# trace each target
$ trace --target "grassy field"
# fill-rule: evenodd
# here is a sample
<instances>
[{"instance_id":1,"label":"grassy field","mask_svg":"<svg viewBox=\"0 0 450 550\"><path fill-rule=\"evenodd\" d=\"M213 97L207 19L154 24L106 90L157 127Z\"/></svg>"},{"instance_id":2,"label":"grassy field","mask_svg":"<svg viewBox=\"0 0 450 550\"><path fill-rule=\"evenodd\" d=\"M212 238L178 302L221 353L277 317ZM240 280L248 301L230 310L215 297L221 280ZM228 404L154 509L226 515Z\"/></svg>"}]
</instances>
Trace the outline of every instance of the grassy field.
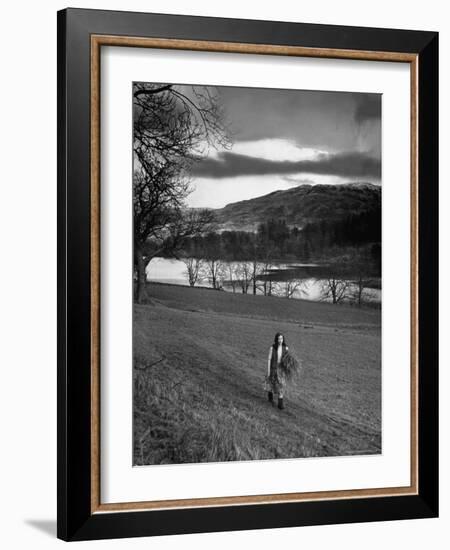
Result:
<instances>
[{"instance_id":1,"label":"grassy field","mask_svg":"<svg viewBox=\"0 0 450 550\"><path fill-rule=\"evenodd\" d=\"M134 305L134 465L152 464L370 454L381 453L381 311L272 297L233 294L206 289L157 284L148 284L149 305ZM262 385L267 366L268 350L276 331L283 332L290 348L302 362L302 374L285 397L286 410L280 410L269 404Z\"/></svg>"}]
</instances>

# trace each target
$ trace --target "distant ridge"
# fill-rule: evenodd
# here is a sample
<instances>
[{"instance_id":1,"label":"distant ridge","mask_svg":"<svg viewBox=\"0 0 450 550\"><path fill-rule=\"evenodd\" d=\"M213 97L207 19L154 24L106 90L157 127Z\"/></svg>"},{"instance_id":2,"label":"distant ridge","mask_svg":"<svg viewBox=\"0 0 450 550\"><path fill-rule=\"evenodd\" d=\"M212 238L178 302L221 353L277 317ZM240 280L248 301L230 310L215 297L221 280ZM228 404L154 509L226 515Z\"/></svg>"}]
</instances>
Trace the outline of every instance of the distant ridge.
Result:
<instances>
[{"instance_id":1,"label":"distant ridge","mask_svg":"<svg viewBox=\"0 0 450 550\"><path fill-rule=\"evenodd\" d=\"M258 225L270 219L284 219L289 226L303 227L306 223L343 218L351 214L356 214L381 207L381 186L367 182L353 182L339 185L320 184L316 185L304 184L285 190L274 191L266 195L247 200L231 203L220 209L215 209L219 231L230 230L255 231Z\"/></svg>"}]
</instances>

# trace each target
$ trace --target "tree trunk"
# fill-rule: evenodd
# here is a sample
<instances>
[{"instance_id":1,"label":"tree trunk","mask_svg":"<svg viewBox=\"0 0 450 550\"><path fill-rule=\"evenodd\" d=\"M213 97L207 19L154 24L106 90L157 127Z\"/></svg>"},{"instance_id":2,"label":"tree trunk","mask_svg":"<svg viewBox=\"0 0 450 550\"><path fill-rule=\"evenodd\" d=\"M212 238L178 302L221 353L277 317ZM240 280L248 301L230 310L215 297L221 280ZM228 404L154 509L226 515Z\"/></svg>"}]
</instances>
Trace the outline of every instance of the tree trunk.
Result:
<instances>
[{"instance_id":1,"label":"tree trunk","mask_svg":"<svg viewBox=\"0 0 450 550\"><path fill-rule=\"evenodd\" d=\"M146 295L146 263L143 256L142 250L140 246L135 244L135 263L137 271L137 280L135 294L135 299L137 303L143 303L145 299Z\"/></svg>"},{"instance_id":2,"label":"tree trunk","mask_svg":"<svg viewBox=\"0 0 450 550\"><path fill-rule=\"evenodd\" d=\"M333 280L331 284L332 302L333 304L337 304L337 286L335 281Z\"/></svg>"},{"instance_id":3,"label":"tree trunk","mask_svg":"<svg viewBox=\"0 0 450 550\"><path fill-rule=\"evenodd\" d=\"M216 289L216 264L215 260L212 260L211 263L211 278L212 288L215 289Z\"/></svg>"},{"instance_id":4,"label":"tree trunk","mask_svg":"<svg viewBox=\"0 0 450 550\"><path fill-rule=\"evenodd\" d=\"M363 282L362 275L359 276L358 285L358 306L361 307L362 299L363 286Z\"/></svg>"}]
</instances>

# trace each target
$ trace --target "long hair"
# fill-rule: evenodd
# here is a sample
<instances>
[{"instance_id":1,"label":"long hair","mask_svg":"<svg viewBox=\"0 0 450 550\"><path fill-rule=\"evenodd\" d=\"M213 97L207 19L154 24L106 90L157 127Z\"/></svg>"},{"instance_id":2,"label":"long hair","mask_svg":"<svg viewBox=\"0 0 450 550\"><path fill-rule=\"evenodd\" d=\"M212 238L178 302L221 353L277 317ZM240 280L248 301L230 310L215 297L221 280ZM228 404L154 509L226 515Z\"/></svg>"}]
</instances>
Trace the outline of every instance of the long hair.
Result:
<instances>
[{"instance_id":1,"label":"long hair","mask_svg":"<svg viewBox=\"0 0 450 550\"><path fill-rule=\"evenodd\" d=\"M273 348L276 350L278 347L278 337L281 336L283 337L282 347L286 347L287 345L285 338L283 334L279 332L278 331L275 335L274 339Z\"/></svg>"}]
</instances>

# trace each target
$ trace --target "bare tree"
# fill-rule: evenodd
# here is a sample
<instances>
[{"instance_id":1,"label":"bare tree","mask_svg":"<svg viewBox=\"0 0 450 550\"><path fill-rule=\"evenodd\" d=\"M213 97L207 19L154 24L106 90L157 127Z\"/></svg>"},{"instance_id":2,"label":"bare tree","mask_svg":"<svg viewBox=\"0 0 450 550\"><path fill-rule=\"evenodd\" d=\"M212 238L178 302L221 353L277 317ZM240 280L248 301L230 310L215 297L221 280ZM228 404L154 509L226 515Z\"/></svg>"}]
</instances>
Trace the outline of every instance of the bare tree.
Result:
<instances>
[{"instance_id":1,"label":"bare tree","mask_svg":"<svg viewBox=\"0 0 450 550\"><path fill-rule=\"evenodd\" d=\"M204 259L202 272L205 278L209 279L212 288L219 289L222 285L224 273L225 265L221 258L223 257L220 235L210 230L204 237L202 246L203 258Z\"/></svg>"},{"instance_id":2,"label":"bare tree","mask_svg":"<svg viewBox=\"0 0 450 550\"><path fill-rule=\"evenodd\" d=\"M268 296L272 296L273 294L273 288L274 284L272 279L265 279L264 282L263 291L264 289L264 295Z\"/></svg>"},{"instance_id":3,"label":"bare tree","mask_svg":"<svg viewBox=\"0 0 450 550\"><path fill-rule=\"evenodd\" d=\"M303 287L303 282L300 280L289 280L284 282L284 297L289 298L287 299L294 297L294 295L298 292L303 293L304 291L302 287Z\"/></svg>"},{"instance_id":4,"label":"bare tree","mask_svg":"<svg viewBox=\"0 0 450 550\"><path fill-rule=\"evenodd\" d=\"M153 224L150 230L142 232L148 236L145 241L140 239L135 227L134 253L137 278L136 300L141 303L144 297L146 280L146 270L151 260L160 255L168 255L177 258L182 247L187 238L199 235L210 229L215 220L211 211L205 210L188 210L175 208L160 215L158 223L153 216Z\"/></svg>"},{"instance_id":5,"label":"bare tree","mask_svg":"<svg viewBox=\"0 0 450 550\"><path fill-rule=\"evenodd\" d=\"M262 276L262 280L261 287L262 291L265 296L271 296L274 294L275 286L273 279L271 277L270 271L274 266L270 260L265 260L262 265L260 275Z\"/></svg>"},{"instance_id":6,"label":"bare tree","mask_svg":"<svg viewBox=\"0 0 450 550\"><path fill-rule=\"evenodd\" d=\"M333 275L326 279L321 283L322 300L331 299L333 304L337 304L343 302L348 296L349 285L349 281L345 279L337 277Z\"/></svg>"},{"instance_id":7,"label":"bare tree","mask_svg":"<svg viewBox=\"0 0 450 550\"><path fill-rule=\"evenodd\" d=\"M279 281L271 281L271 295L290 299L295 297L295 295L299 293L302 294L304 293L304 284L302 280L295 280L291 280Z\"/></svg>"},{"instance_id":8,"label":"bare tree","mask_svg":"<svg viewBox=\"0 0 450 550\"><path fill-rule=\"evenodd\" d=\"M263 289L265 295L266 294L265 290L267 289L267 285L265 281L258 285L258 281L260 276L264 275L266 269L266 265L264 262L258 261L255 258L252 262L252 268L251 277L253 293L255 296L258 288Z\"/></svg>"},{"instance_id":9,"label":"bare tree","mask_svg":"<svg viewBox=\"0 0 450 550\"><path fill-rule=\"evenodd\" d=\"M226 268L226 274L228 278L227 281L231 287L234 294L236 290L238 282L238 277L237 272L238 274L237 265L230 261L230 262L227 263Z\"/></svg>"},{"instance_id":10,"label":"bare tree","mask_svg":"<svg viewBox=\"0 0 450 550\"><path fill-rule=\"evenodd\" d=\"M371 274L375 276L377 271L374 260L367 248L363 248L354 250L354 256L352 260L351 269L353 277L352 282L352 286L350 296L353 302L360 307L362 305Z\"/></svg>"},{"instance_id":11,"label":"bare tree","mask_svg":"<svg viewBox=\"0 0 450 550\"><path fill-rule=\"evenodd\" d=\"M363 277L361 273L357 277L353 282L353 289L351 293L351 296L354 302L360 307L361 307L363 301L363 297L365 293L366 281Z\"/></svg>"},{"instance_id":12,"label":"bare tree","mask_svg":"<svg viewBox=\"0 0 450 550\"><path fill-rule=\"evenodd\" d=\"M259 276L261 276L262 283L261 284L261 288L265 296L271 296L273 293L274 286L272 278L270 276L270 272L274 265L272 261L274 254L274 249L273 245L266 243L263 248L264 252L262 255L262 259L259 265Z\"/></svg>"},{"instance_id":13,"label":"bare tree","mask_svg":"<svg viewBox=\"0 0 450 550\"><path fill-rule=\"evenodd\" d=\"M134 132L133 150L134 154L133 198L134 214L134 265L137 282L136 299L142 301L145 293L146 269L152 258L161 253L169 253L185 239L203 232L211 225L211 215L206 212L186 213L185 202L190 191L189 171L193 164L206 156L211 146L227 148L230 144L217 93L210 87L186 87L164 84L135 83L133 88Z\"/></svg>"},{"instance_id":14,"label":"bare tree","mask_svg":"<svg viewBox=\"0 0 450 550\"><path fill-rule=\"evenodd\" d=\"M283 286L282 282L273 280L270 281L270 286L268 292L271 292L266 295L278 297L282 297L284 295Z\"/></svg>"},{"instance_id":15,"label":"bare tree","mask_svg":"<svg viewBox=\"0 0 450 550\"><path fill-rule=\"evenodd\" d=\"M239 283L241 287L243 294L247 294L249 288L252 281L252 267L251 263L243 261L238 264L237 269L239 279Z\"/></svg>"},{"instance_id":16,"label":"bare tree","mask_svg":"<svg viewBox=\"0 0 450 550\"><path fill-rule=\"evenodd\" d=\"M196 283L201 281L203 277L202 276L203 260L198 258L187 257L189 258L181 258L186 267L186 271L185 272L188 278L189 286L194 287Z\"/></svg>"},{"instance_id":17,"label":"bare tree","mask_svg":"<svg viewBox=\"0 0 450 550\"><path fill-rule=\"evenodd\" d=\"M219 258L211 257L204 260L202 271L202 276L209 279L210 282L213 289L219 290L223 285L222 278L223 280L225 265Z\"/></svg>"}]
</instances>

